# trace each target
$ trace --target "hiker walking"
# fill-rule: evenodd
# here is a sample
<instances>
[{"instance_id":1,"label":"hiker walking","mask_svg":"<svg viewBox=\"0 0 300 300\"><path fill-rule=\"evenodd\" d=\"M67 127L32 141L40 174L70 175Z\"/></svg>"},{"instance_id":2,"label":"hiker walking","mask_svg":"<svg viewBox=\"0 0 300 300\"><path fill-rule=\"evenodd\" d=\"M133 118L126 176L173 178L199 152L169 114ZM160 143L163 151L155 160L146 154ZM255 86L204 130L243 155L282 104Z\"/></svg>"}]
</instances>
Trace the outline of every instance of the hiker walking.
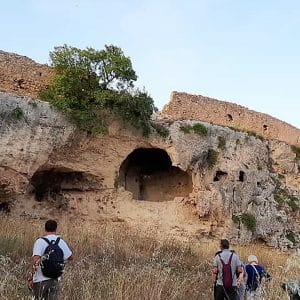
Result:
<instances>
[{"instance_id":1,"label":"hiker walking","mask_svg":"<svg viewBox=\"0 0 300 300\"><path fill-rule=\"evenodd\" d=\"M246 289L246 299L249 300L263 300L264 298L263 284L266 280L270 279L270 276L261 265L258 264L258 260L256 256L254 255L249 255L248 258L248 263L250 263L246 265L247 280Z\"/></svg>"},{"instance_id":2,"label":"hiker walking","mask_svg":"<svg viewBox=\"0 0 300 300\"><path fill-rule=\"evenodd\" d=\"M243 270L241 266L241 262L237 254L233 251L229 250L229 241L225 239L221 239L220 245L221 251L217 252L214 258L213 263L213 273L216 278L214 289L214 300L238 300L238 294L237 289L239 286L243 276Z\"/></svg>"},{"instance_id":3,"label":"hiker walking","mask_svg":"<svg viewBox=\"0 0 300 300\"><path fill-rule=\"evenodd\" d=\"M70 261L73 259L72 252L66 243L57 233L57 222L53 220L48 220L45 224L45 236L37 239L34 244L33 249L31 272L29 273L28 286L32 291L35 300L58 300L59 285L59 281L63 272L65 261Z\"/></svg>"}]
</instances>

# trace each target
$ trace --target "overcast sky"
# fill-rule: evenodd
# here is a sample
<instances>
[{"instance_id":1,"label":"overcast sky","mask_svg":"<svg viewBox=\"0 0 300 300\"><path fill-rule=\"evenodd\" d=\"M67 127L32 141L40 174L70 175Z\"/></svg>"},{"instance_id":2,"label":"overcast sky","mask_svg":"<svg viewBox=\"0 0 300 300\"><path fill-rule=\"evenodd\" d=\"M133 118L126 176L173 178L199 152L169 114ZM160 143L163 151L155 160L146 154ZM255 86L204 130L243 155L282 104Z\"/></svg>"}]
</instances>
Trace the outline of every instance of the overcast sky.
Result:
<instances>
[{"instance_id":1,"label":"overcast sky","mask_svg":"<svg viewBox=\"0 0 300 300\"><path fill-rule=\"evenodd\" d=\"M127 56L131 57L134 68L139 76L138 85L146 88L154 99L156 105L160 108L168 102L170 93L174 90L203 95L240 104L249 108L275 116L300 128L299 112L300 108L300 0L184 0L109 0L10 0L1 2L0 35L0 49L28 56L41 63L48 63L48 55L54 46L66 44L83 48L88 46L98 49L103 48L104 44L114 44L121 47Z\"/></svg>"}]
</instances>

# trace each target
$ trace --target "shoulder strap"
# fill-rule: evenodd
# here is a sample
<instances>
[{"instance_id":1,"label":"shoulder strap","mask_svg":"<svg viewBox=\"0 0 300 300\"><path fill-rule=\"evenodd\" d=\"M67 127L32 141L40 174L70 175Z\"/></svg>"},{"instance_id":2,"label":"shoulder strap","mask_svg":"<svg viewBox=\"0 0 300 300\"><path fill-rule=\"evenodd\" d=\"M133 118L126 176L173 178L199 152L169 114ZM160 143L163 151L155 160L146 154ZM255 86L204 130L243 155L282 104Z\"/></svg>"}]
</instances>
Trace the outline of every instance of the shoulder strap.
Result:
<instances>
[{"instance_id":1,"label":"shoulder strap","mask_svg":"<svg viewBox=\"0 0 300 300\"><path fill-rule=\"evenodd\" d=\"M57 237L57 238L54 244L57 245L58 245L59 241L60 241L60 237Z\"/></svg>"},{"instance_id":2,"label":"shoulder strap","mask_svg":"<svg viewBox=\"0 0 300 300\"><path fill-rule=\"evenodd\" d=\"M260 274L254 265L251 265L253 268L256 274L256 281L259 286L261 282L261 275Z\"/></svg>"},{"instance_id":3,"label":"shoulder strap","mask_svg":"<svg viewBox=\"0 0 300 300\"><path fill-rule=\"evenodd\" d=\"M43 237L42 238L43 240L47 242L48 245L52 244L51 243L47 238Z\"/></svg>"},{"instance_id":4,"label":"shoulder strap","mask_svg":"<svg viewBox=\"0 0 300 300\"><path fill-rule=\"evenodd\" d=\"M255 267L254 265L251 265L253 268L256 274L256 275L260 277L260 275L258 271Z\"/></svg>"},{"instance_id":5,"label":"shoulder strap","mask_svg":"<svg viewBox=\"0 0 300 300\"><path fill-rule=\"evenodd\" d=\"M225 265L231 265L232 259L234 253L232 252L229 259L228 263L226 264L225 263L221 257L219 253L218 255L223 266Z\"/></svg>"}]
</instances>

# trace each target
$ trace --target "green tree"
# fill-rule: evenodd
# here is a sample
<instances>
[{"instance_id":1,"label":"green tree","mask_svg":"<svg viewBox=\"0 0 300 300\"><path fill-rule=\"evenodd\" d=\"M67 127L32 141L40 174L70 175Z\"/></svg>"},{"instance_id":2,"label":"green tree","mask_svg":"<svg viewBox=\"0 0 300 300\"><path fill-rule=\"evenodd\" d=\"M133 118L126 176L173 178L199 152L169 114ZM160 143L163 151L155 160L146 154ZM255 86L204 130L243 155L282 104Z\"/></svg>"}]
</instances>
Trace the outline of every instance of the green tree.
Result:
<instances>
[{"instance_id":1,"label":"green tree","mask_svg":"<svg viewBox=\"0 0 300 300\"><path fill-rule=\"evenodd\" d=\"M55 47L50 54L51 64L56 73L52 82L47 90L42 91L41 98L49 101L56 107L66 112L75 123L82 129L94 132L104 132L106 129L108 116L112 114L116 116L122 121L142 130L144 135L148 135L150 131L150 118L154 108L153 100L146 92L135 88L134 83L137 79L137 75L133 69L130 58L125 56L122 50L118 47L111 45L105 45L105 49L97 50L91 48L81 49L66 45Z\"/></svg>"}]
</instances>

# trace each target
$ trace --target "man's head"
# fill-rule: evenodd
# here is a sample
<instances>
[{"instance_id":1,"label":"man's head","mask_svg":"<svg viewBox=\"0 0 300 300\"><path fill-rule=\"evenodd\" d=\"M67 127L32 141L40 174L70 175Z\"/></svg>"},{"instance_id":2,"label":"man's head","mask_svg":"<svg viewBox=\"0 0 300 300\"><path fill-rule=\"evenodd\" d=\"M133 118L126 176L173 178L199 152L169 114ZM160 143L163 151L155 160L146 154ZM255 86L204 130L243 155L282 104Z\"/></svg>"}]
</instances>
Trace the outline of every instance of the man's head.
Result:
<instances>
[{"instance_id":1,"label":"man's head","mask_svg":"<svg viewBox=\"0 0 300 300\"><path fill-rule=\"evenodd\" d=\"M45 231L48 232L56 232L57 228L57 222L54 220L48 220L47 222L46 220L45 227Z\"/></svg>"},{"instance_id":2,"label":"man's head","mask_svg":"<svg viewBox=\"0 0 300 300\"><path fill-rule=\"evenodd\" d=\"M220 243L220 246L222 250L225 249L229 249L229 241L226 239L222 239Z\"/></svg>"}]
</instances>

